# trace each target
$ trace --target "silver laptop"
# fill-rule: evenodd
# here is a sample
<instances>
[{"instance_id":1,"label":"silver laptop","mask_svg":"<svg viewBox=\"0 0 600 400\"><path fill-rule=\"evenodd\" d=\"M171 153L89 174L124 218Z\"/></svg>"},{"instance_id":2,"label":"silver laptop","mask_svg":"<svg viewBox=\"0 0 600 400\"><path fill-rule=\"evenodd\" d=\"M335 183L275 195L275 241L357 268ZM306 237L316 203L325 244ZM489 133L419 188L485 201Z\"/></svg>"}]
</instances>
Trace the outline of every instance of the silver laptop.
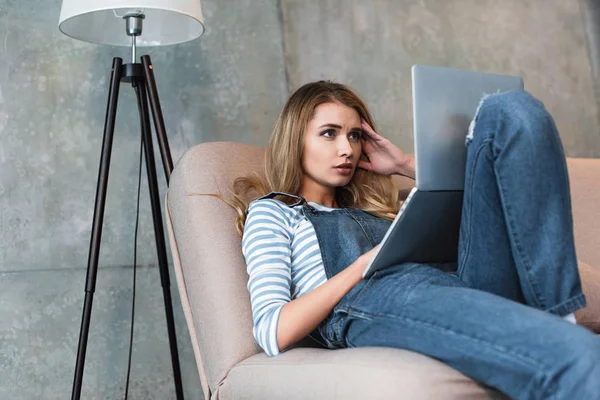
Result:
<instances>
[{"instance_id":1,"label":"silver laptop","mask_svg":"<svg viewBox=\"0 0 600 400\"><path fill-rule=\"evenodd\" d=\"M463 197L467 149L465 142L469 127L483 95L524 88L523 79L518 77L415 64L412 68L412 85L416 183L384 237L380 247L363 273L363 278L367 278L375 271L405 262L434 263L456 262L458 257L458 247Z\"/></svg>"}]
</instances>

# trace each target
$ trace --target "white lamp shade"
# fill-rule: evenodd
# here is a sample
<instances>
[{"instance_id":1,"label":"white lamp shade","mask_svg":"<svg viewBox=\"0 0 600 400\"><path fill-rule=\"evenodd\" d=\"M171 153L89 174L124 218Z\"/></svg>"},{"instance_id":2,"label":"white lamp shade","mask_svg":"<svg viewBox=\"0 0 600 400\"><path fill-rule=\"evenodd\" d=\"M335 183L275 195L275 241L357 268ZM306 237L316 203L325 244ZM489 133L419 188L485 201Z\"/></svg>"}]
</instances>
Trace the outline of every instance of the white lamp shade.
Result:
<instances>
[{"instance_id":1,"label":"white lamp shade","mask_svg":"<svg viewBox=\"0 0 600 400\"><path fill-rule=\"evenodd\" d=\"M92 43L126 46L131 46L131 37L126 34L126 23L122 16L129 11L142 10L144 15L142 35L136 38L136 46L157 46L174 44L192 40L202 35L204 28L200 0L63 0L59 23L59 28L61 32L73 38Z\"/></svg>"}]
</instances>

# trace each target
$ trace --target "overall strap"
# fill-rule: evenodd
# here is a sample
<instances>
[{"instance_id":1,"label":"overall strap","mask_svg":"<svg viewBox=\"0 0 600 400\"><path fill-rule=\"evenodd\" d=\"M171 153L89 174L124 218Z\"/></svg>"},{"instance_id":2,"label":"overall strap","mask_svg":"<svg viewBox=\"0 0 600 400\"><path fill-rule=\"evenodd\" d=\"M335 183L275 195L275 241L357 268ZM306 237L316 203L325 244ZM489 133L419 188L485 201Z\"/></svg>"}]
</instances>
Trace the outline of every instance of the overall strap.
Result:
<instances>
[{"instance_id":1,"label":"overall strap","mask_svg":"<svg viewBox=\"0 0 600 400\"><path fill-rule=\"evenodd\" d=\"M297 200L294 204L290 205L287 206L291 207L295 207L299 205L307 204L306 199L301 196L293 195L288 193L282 192L271 192L266 195L260 197L252 201L254 201L266 199L272 199L278 195L291 197ZM246 213L248 210L247 208Z\"/></svg>"}]
</instances>

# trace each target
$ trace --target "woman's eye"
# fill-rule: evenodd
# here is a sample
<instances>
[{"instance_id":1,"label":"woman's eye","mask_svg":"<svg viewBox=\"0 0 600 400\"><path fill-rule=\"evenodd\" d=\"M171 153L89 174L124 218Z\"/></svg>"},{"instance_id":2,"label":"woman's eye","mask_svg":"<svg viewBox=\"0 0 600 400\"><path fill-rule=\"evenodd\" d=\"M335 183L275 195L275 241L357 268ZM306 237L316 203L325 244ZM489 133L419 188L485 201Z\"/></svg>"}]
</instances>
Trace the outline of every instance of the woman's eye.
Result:
<instances>
[{"instance_id":1,"label":"woman's eye","mask_svg":"<svg viewBox=\"0 0 600 400\"><path fill-rule=\"evenodd\" d=\"M336 134L337 133L333 130L326 130L321 133L321 137L322 136L329 138L333 138ZM348 135L350 136L351 140L360 140L362 137L362 133L360 132L352 132Z\"/></svg>"},{"instance_id":2,"label":"woman's eye","mask_svg":"<svg viewBox=\"0 0 600 400\"><path fill-rule=\"evenodd\" d=\"M352 132L351 134L353 139L358 140L360 140L362 137L362 133L358 132Z\"/></svg>"}]
</instances>

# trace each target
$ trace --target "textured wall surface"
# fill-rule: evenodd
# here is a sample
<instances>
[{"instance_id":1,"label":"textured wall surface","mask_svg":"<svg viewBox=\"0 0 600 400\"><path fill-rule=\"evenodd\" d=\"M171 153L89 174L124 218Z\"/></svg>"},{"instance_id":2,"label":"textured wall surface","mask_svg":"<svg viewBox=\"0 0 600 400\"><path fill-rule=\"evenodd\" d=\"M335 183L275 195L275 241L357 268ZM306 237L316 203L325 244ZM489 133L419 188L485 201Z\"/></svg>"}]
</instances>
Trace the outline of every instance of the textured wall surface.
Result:
<instances>
[{"instance_id":1,"label":"textured wall surface","mask_svg":"<svg viewBox=\"0 0 600 400\"><path fill-rule=\"evenodd\" d=\"M555 117L568 156L600 157L599 112L584 25L593 23L582 17L583 0L574 0L420 0L202 0L207 33L197 41L165 48L140 49L139 54L151 54L174 162L191 146L205 141L238 141L265 146L275 119L291 90L313 79L331 79L347 83L363 95L375 115L381 133L410 153L413 145L410 82L410 65L422 63L524 76L526 88L543 101ZM119 56L129 63L129 49L86 44L64 36L57 30L60 0L0 1L0 246L0 399L68 398L71 388L83 301L90 233L112 57ZM121 85L98 275L83 389L84 398L119 398L125 383L131 300L131 283L140 138L136 101L130 86ZM138 245L138 292L130 398L174 398L171 367L145 171L143 167ZM176 288L172 288L184 386L187 398L201 398L199 380ZM162 201L166 188L161 164L157 167Z\"/></svg>"},{"instance_id":2,"label":"textured wall surface","mask_svg":"<svg viewBox=\"0 0 600 400\"><path fill-rule=\"evenodd\" d=\"M61 4L60 0L19 2L0 0L0 211L0 398L67 398L71 391L81 317L90 235L112 58L118 56L130 63L130 49L88 44L63 36L57 28ZM287 95L278 8L275 1L227 0L202 1L207 30L201 38L185 44L162 48L141 48L137 53L151 55L174 163L192 145L205 141L226 140L263 144ZM82 398L119 398L125 383L131 302L131 285L140 139L136 99L130 85L121 85L112 156L96 294L94 302ZM172 374L147 183L144 164L142 179L137 263L151 267L140 269L130 398L174 398ZM173 289L183 380L188 398L199 398L200 384L176 288ZM165 180L161 164L157 168L161 199L164 204ZM160 158L155 142L155 158Z\"/></svg>"},{"instance_id":3,"label":"textured wall surface","mask_svg":"<svg viewBox=\"0 0 600 400\"><path fill-rule=\"evenodd\" d=\"M331 79L349 83L366 99L372 110L381 133L409 153L413 150L411 85L410 66L417 63L523 76L527 90L542 100L556 121L568 156L600 157L600 136L598 129L598 105L595 100L592 74L581 13L581 2L574 0L497 1L493 0L436 0L404 1L376 0L327 0L319 1L283 0L285 50L290 89L295 89L306 82L318 79Z\"/></svg>"}]
</instances>

